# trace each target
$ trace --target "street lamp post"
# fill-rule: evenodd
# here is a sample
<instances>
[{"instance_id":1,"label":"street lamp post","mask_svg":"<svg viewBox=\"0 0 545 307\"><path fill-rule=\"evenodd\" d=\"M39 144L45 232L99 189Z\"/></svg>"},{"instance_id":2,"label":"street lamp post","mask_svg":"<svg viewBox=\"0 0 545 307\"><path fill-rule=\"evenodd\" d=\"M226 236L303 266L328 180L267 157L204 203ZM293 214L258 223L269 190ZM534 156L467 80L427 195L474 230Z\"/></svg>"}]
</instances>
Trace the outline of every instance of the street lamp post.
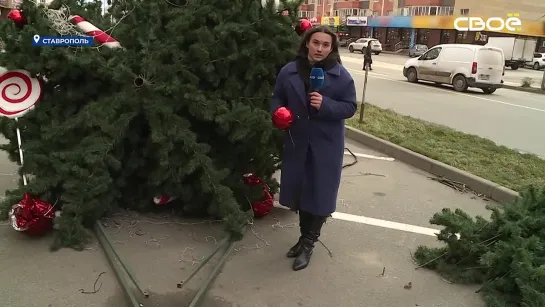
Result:
<instances>
[{"instance_id":1,"label":"street lamp post","mask_svg":"<svg viewBox=\"0 0 545 307\"><path fill-rule=\"evenodd\" d=\"M363 123L364 114L365 102L366 92L367 88L367 84L369 69L369 64L367 65L365 65L365 74L363 87L362 92L362 99L360 107L359 122L359 123Z\"/></svg>"},{"instance_id":2,"label":"street lamp post","mask_svg":"<svg viewBox=\"0 0 545 307\"><path fill-rule=\"evenodd\" d=\"M545 69L544 67L544 71L541 82L541 90L545 90ZM539 18L537 19L539 20L545 18L545 14ZM543 44L545 44L545 41L540 42ZM545 20L544 22L544 27L545 25Z\"/></svg>"}]
</instances>

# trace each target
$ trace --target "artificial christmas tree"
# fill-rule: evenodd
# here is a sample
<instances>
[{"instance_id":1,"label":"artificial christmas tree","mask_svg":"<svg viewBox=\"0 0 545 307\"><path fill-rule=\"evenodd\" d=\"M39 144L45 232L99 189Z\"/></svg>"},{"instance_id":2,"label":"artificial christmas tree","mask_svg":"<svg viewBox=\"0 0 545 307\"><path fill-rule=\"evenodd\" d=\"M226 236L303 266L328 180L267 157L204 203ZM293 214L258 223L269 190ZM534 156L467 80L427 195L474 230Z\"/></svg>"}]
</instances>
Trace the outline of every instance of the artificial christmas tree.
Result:
<instances>
[{"instance_id":1,"label":"artificial christmas tree","mask_svg":"<svg viewBox=\"0 0 545 307\"><path fill-rule=\"evenodd\" d=\"M201 211L223 218L228 231L234 238L239 237L248 219L248 188L244 183L242 175L250 172L262 178L274 190L277 186L271 176L278 169L281 135L272 125L268 107L275 79L276 67L293 59L296 37L292 27L295 12L290 16L279 15L272 0L263 7L260 0L185 0L153 1L133 0L113 1L109 10L111 16L102 17L98 11L102 4L62 0L53 2L47 10L24 1L22 9L29 23L20 29L6 21L2 26L6 52L0 55L0 63L10 69L24 69L43 79L43 97L36 109L16 123L21 127L24 141L25 161L21 171L32 175L29 185L9 192L1 212L6 212L26 191L45 200L62 206L57 245L79 247L85 242L88 227L113 208L120 206L136 209L153 207L153 197L162 193L178 196L176 203L187 211ZM68 22L69 16L77 14L107 32L121 44L122 48L32 47L32 37L73 33L79 30ZM14 122L1 119L0 130L10 142L5 148L13 161L17 161ZM296 3L282 3L295 8Z\"/></svg>"},{"instance_id":2,"label":"artificial christmas tree","mask_svg":"<svg viewBox=\"0 0 545 307\"><path fill-rule=\"evenodd\" d=\"M488 208L493 212L489 220L479 217L473 219L466 213L460 210L453 211L446 209L434 215L430 223L445 227L437 237L446 244L445 248L436 248L418 247L414 256L420 266L436 270L450 281L461 283L478 283L482 285L478 292L482 292L488 307L541 307L545 305L545 190L530 188L517 202Z\"/></svg>"}]
</instances>

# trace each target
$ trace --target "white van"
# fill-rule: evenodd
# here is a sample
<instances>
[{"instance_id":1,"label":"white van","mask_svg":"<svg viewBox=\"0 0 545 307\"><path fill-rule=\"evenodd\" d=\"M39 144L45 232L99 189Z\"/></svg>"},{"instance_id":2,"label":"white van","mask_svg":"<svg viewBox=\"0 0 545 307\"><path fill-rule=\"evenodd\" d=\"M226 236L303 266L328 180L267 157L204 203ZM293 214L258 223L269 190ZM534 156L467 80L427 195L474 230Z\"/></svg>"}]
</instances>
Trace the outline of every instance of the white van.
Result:
<instances>
[{"instance_id":1,"label":"white van","mask_svg":"<svg viewBox=\"0 0 545 307\"><path fill-rule=\"evenodd\" d=\"M468 87L477 88L482 89L484 93L489 94L493 93L498 88L503 87L504 63L504 54L500 48L466 44L444 44L435 46L419 57L407 60L403 69L403 74L409 82L430 81L440 84L452 84L455 90L461 92L466 91Z\"/></svg>"}]
</instances>

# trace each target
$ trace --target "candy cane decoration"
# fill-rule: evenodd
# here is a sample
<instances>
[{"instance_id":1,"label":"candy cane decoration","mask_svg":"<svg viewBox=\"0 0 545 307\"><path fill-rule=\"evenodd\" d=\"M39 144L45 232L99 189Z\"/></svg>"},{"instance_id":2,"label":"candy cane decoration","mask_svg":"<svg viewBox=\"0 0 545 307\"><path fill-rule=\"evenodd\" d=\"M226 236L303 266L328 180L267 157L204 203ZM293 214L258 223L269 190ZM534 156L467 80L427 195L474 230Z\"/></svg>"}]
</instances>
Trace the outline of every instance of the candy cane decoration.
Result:
<instances>
[{"instance_id":1,"label":"candy cane decoration","mask_svg":"<svg viewBox=\"0 0 545 307\"><path fill-rule=\"evenodd\" d=\"M42 87L40 82L37 78L32 78L29 72L22 70L16 70L12 71L7 71L0 75L0 116L17 119L25 114L34 108L35 104L39 102L42 94ZM17 127L16 130L20 160L22 166L24 163L21 134L19 127ZM25 175L23 173L22 177L24 185L27 185L27 180Z\"/></svg>"},{"instance_id":2,"label":"candy cane decoration","mask_svg":"<svg viewBox=\"0 0 545 307\"><path fill-rule=\"evenodd\" d=\"M170 196L165 194L162 194L162 195L154 197L154 199L153 200L156 205L163 205L169 203L177 198L177 197Z\"/></svg>"},{"instance_id":3,"label":"candy cane decoration","mask_svg":"<svg viewBox=\"0 0 545 307\"><path fill-rule=\"evenodd\" d=\"M109 48L120 48L121 46L119 42L112 37L89 22L82 17L78 15L73 15L68 18L68 21L75 25L77 28L87 35L93 37L100 45L105 46Z\"/></svg>"}]
</instances>

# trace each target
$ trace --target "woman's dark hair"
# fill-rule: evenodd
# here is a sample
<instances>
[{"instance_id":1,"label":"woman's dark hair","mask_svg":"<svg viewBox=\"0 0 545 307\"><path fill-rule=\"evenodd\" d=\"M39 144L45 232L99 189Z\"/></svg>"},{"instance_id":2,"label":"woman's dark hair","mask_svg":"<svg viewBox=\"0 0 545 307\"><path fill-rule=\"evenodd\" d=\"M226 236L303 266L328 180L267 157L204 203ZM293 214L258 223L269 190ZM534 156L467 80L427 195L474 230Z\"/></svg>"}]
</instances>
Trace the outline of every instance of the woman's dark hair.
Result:
<instances>
[{"instance_id":1,"label":"woman's dark hair","mask_svg":"<svg viewBox=\"0 0 545 307\"><path fill-rule=\"evenodd\" d=\"M308 56L309 49L308 51L307 45L310 41L311 37L316 33L323 33L327 34L331 36L332 42L331 49L332 49L328 57L329 58L334 57L339 64L342 64L339 52L339 44L337 36L329 27L325 26L318 26L311 29L307 30L304 36L298 51L298 56Z\"/></svg>"}]
</instances>

